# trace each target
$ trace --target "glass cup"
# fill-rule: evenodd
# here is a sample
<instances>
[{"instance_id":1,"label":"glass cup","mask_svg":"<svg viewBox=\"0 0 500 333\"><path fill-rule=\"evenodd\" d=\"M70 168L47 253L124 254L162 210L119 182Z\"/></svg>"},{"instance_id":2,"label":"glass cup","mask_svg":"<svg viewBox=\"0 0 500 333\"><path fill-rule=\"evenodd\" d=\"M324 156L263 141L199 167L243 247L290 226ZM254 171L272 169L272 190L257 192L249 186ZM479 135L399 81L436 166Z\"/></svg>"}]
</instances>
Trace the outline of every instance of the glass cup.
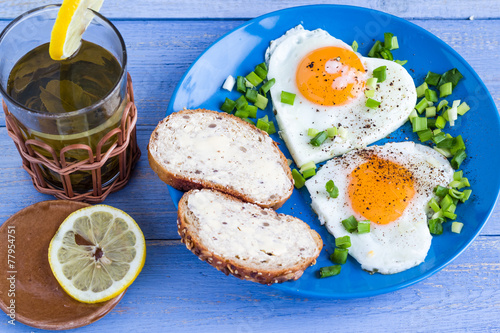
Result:
<instances>
[{"instance_id":1,"label":"glass cup","mask_svg":"<svg viewBox=\"0 0 500 333\"><path fill-rule=\"evenodd\" d=\"M8 90L9 75L18 61L29 52L37 47L50 41L51 31L61 5L49 5L26 12L10 23L0 35L0 54L5 55L0 58L0 91L9 113L13 115L24 139L35 143L32 147L41 156L51 161L59 159L56 163L65 166L76 166L69 176L73 192L84 193L92 190L95 185L95 171L77 167L96 159L96 150L102 154L117 142L116 136L111 136L100 142L112 130L120 126L124 110L128 102L127 91L127 56L125 44L120 34L111 22L97 12L83 35L84 40L102 47L114 56L119 64L116 81L102 97L88 105L68 112L55 112L47 111L51 96L48 85L39 91L44 91L44 110L33 106L29 107L12 97ZM68 178L63 177L48 164L38 163L39 171L48 185L55 189L66 189ZM103 188L115 180L119 174L119 156L109 156L99 171ZM37 80L37 68L33 69L27 68L26 71L33 71L26 81L29 85L32 80ZM102 81L97 73L88 73L97 85ZM63 94L63 88L58 88L59 94ZM107 62L101 68L107 68ZM64 78L71 81L71 76ZM74 90L71 82L69 88Z\"/></svg>"}]
</instances>

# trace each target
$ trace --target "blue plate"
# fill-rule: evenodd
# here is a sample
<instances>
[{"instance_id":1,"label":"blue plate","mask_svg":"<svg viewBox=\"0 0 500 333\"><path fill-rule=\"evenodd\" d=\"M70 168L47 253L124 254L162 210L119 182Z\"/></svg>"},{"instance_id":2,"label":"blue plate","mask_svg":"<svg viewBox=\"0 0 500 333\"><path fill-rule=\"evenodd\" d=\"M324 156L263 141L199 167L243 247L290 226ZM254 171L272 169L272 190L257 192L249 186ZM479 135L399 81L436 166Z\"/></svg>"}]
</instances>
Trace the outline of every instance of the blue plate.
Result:
<instances>
[{"instance_id":1,"label":"blue plate","mask_svg":"<svg viewBox=\"0 0 500 333\"><path fill-rule=\"evenodd\" d=\"M394 32L398 37L400 48L393 52L395 59L409 60L405 66L419 86L428 71L442 73L452 68L458 68L465 78L457 86L450 98L465 100L472 108L465 116L460 116L454 127L445 130L454 136L461 134L466 141L468 157L462 165L465 175L469 178L473 191L472 198L457 208L457 214L465 226L460 234L452 233L448 222L442 235L433 238L432 245L424 263L406 271L392 275L370 274L362 270L357 262L351 257L343 267L341 274L335 277L318 279L319 267L332 265L328 258L334 239L319 222L311 207L307 189L295 190L292 196L278 212L296 216L305 221L322 236L325 246L315 266L308 268L299 280L276 285L275 288L303 296L315 296L337 298L351 298L371 296L393 291L418 282L439 271L466 249L483 228L495 204L500 187L500 174L498 168L500 157L490 148L500 142L500 119L494 103L483 82L462 57L440 39L423 29L400 18L370 9L349 6L318 5L292 8L271 13L251 20L219 39L196 60L178 84L168 107L167 114L185 108L204 108L218 110L226 97L236 99L240 94L220 89L227 75L246 75L258 64L264 61L264 54L271 40L278 38L289 29L299 24L310 30L321 28L347 43L356 40L360 46L359 52L365 56L373 44L373 39L383 40L383 32ZM380 145L390 141L418 140L408 123L386 138L375 143ZM169 187L170 196L176 205L183 193ZM276 133L273 137L288 158L290 154ZM257 116L269 115L274 120L270 105Z\"/></svg>"}]
</instances>

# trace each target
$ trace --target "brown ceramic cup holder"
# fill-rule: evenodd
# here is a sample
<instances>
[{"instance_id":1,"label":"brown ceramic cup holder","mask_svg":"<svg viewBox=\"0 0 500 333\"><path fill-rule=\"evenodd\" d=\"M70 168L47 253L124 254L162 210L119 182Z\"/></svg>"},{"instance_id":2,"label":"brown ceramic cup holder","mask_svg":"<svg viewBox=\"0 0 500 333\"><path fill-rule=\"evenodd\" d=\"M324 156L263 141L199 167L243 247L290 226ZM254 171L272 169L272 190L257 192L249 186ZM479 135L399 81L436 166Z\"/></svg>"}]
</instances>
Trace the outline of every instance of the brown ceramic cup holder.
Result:
<instances>
[{"instance_id":1,"label":"brown ceramic cup holder","mask_svg":"<svg viewBox=\"0 0 500 333\"><path fill-rule=\"evenodd\" d=\"M137 109L134 102L134 95L131 77L127 73L127 88L128 102L123 113L120 127L114 129L101 138L94 152L90 146L83 144L74 144L61 149L59 156L53 148L44 142L34 139L25 140L15 118L8 110L4 101L3 106L8 134L13 140L22 158L22 166L31 177L35 187L39 192L52 195L59 199L92 203L100 203L111 193L122 189L130 179L132 170L141 155L137 142L136 135ZM91 171L93 188L86 193L78 193L74 190L70 180L70 174L79 171ZM118 155L119 175L109 184L102 185L102 168L109 159ZM40 165L59 175L63 188L58 188L50 184L44 179ZM76 162L68 161L66 157L71 150L87 151L89 158ZM110 139L114 142L107 150L103 151L103 147ZM45 150L52 158L48 158L38 151Z\"/></svg>"}]
</instances>

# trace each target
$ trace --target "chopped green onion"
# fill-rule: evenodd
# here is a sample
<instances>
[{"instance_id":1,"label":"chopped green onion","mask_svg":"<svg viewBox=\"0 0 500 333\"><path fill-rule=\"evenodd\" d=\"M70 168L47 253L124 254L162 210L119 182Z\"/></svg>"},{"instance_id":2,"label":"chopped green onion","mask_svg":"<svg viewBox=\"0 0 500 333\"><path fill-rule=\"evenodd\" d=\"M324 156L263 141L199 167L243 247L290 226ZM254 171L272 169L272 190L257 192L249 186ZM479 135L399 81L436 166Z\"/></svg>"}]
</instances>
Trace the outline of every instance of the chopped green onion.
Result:
<instances>
[{"instance_id":1,"label":"chopped green onion","mask_svg":"<svg viewBox=\"0 0 500 333\"><path fill-rule=\"evenodd\" d=\"M223 104L222 104L220 108L223 112L224 111L228 113L231 113L235 107L236 106L236 102L228 98L225 98L225 100Z\"/></svg>"},{"instance_id":2,"label":"chopped green onion","mask_svg":"<svg viewBox=\"0 0 500 333\"><path fill-rule=\"evenodd\" d=\"M406 64L408 61L406 60L395 60L393 61L402 66Z\"/></svg>"},{"instance_id":3,"label":"chopped green onion","mask_svg":"<svg viewBox=\"0 0 500 333\"><path fill-rule=\"evenodd\" d=\"M446 121L444 117L440 116L439 116L436 118L435 127L439 129L443 129L445 127L446 123Z\"/></svg>"},{"instance_id":4,"label":"chopped green onion","mask_svg":"<svg viewBox=\"0 0 500 333\"><path fill-rule=\"evenodd\" d=\"M251 119L247 118L242 118L243 120L253 125L255 125L255 124Z\"/></svg>"},{"instance_id":5,"label":"chopped green onion","mask_svg":"<svg viewBox=\"0 0 500 333\"><path fill-rule=\"evenodd\" d=\"M456 214L449 212L445 212L443 213L444 217L445 217L453 220L457 218L457 214Z\"/></svg>"},{"instance_id":6,"label":"chopped green onion","mask_svg":"<svg viewBox=\"0 0 500 333\"><path fill-rule=\"evenodd\" d=\"M367 79L366 83L366 87L373 89L375 88L378 81L378 79L374 77L372 78Z\"/></svg>"},{"instance_id":7,"label":"chopped green onion","mask_svg":"<svg viewBox=\"0 0 500 333\"><path fill-rule=\"evenodd\" d=\"M465 144L461 135L458 135L458 136L454 138L453 146L450 150L450 152L454 155L460 150L465 150L466 148Z\"/></svg>"},{"instance_id":8,"label":"chopped green onion","mask_svg":"<svg viewBox=\"0 0 500 333\"><path fill-rule=\"evenodd\" d=\"M428 128L432 129L436 128L435 124L436 120L435 118L428 118L427 122Z\"/></svg>"},{"instance_id":9,"label":"chopped green onion","mask_svg":"<svg viewBox=\"0 0 500 333\"><path fill-rule=\"evenodd\" d=\"M254 104L256 106L260 109L263 110L266 108L268 101L268 99L264 96L258 93L256 101Z\"/></svg>"},{"instance_id":10,"label":"chopped green onion","mask_svg":"<svg viewBox=\"0 0 500 333\"><path fill-rule=\"evenodd\" d=\"M255 67L260 67L266 71L268 70L267 67L266 63L264 62L263 62L259 64Z\"/></svg>"},{"instance_id":11,"label":"chopped green onion","mask_svg":"<svg viewBox=\"0 0 500 333\"><path fill-rule=\"evenodd\" d=\"M397 37L395 36L391 33L384 33L384 47L390 50L398 49L399 47Z\"/></svg>"},{"instance_id":12,"label":"chopped green onion","mask_svg":"<svg viewBox=\"0 0 500 333\"><path fill-rule=\"evenodd\" d=\"M425 96L426 100L433 102L437 102L438 101L437 92L433 90L429 89L426 89L425 92Z\"/></svg>"},{"instance_id":13,"label":"chopped green onion","mask_svg":"<svg viewBox=\"0 0 500 333\"><path fill-rule=\"evenodd\" d=\"M439 185L434 189L434 193L439 197L445 197L448 193L448 188Z\"/></svg>"},{"instance_id":14,"label":"chopped green onion","mask_svg":"<svg viewBox=\"0 0 500 333\"><path fill-rule=\"evenodd\" d=\"M365 220L363 221L359 221L357 227L358 234L369 233L370 231L370 227L371 223L369 220Z\"/></svg>"},{"instance_id":15,"label":"chopped green onion","mask_svg":"<svg viewBox=\"0 0 500 333\"><path fill-rule=\"evenodd\" d=\"M433 135L437 135L438 133L442 132L441 129L437 128L433 130Z\"/></svg>"},{"instance_id":16,"label":"chopped green onion","mask_svg":"<svg viewBox=\"0 0 500 333\"><path fill-rule=\"evenodd\" d=\"M275 83L275 79L273 78L263 84L260 89L261 94L265 96L266 94Z\"/></svg>"},{"instance_id":17,"label":"chopped green onion","mask_svg":"<svg viewBox=\"0 0 500 333\"><path fill-rule=\"evenodd\" d=\"M381 66L373 70L373 77L376 78L378 83L384 82L386 79L386 66Z\"/></svg>"},{"instance_id":18,"label":"chopped green onion","mask_svg":"<svg viewBox=\"0 0 500 333\"><path fill-rule=\"evenodd\" d=\"M253 105L247 105L244 110L245 112L246 110L249 114L248 117L251 118L256 118L257 116L257 107Z\"/></svg>"},{"instance_id":19,"label":"chopped green onion","mask_svg":"<svg viewBox=\"0 0 500 333\"><path fill-rule=\"evenodd\" d=\"M237 76L237 91L243 94L246 92L245 78L242 76Z\"/></svg>"},{"instance_id":20,"label":"chopped green onion","mask_svg":"<svg viewBox=\"0 0 500 333\"><path fill-rule=\"evenodd\" d=\"M469 199L472 192L472 190L468 189L463 191L463 197L459 200L462 202L464 202L468 200Z\"/></svg>"},{"instance_id":21,"label":"chopped green onion","mask_svg":"<svg viewBox=\"0 0 500 333\"><path fill-rule=\"evenodd\" d=\"M449 190L448 194L453 198L457 199L461 199L463 197L463 193L458 190L454 189L449 189Z\"/></svg>"},{"instance_id":22,"label":"chopped green onion","mask_svg":"<svg viewBox=\"0 0 500 333\"><path fill-rule=\"evenodd\" d=\"M348 249L335 248L333 253L330 256L330 260L335 263L338 264L345 264L347 260L348 253Z\"/></svg>"},{"instance_id":23,"label":"chopped green onion","mask_svg":"<svg viewBox=\"0 0 500 333\"><path fill-rule=\"evenodd\" d=\"M248 118L249 116L249 112L245 110L237 110L234 115L237 117L242 118Z\"/></svg>"},{"instance_id":24,"label":"chopped green onion","mask_svg":"<svg viewBox=\"0 0 500 333\"><path fill-rule=\"evenodd\" d=\"M298 170L294 169L292 169L292 175L294 182L296 188L299 189L303 187L305 183L305 178L300 174Z\"/></svg>"},{"instance_id":25,"label":"chopped green onion","mask_svg":"<svg viewBox=\"0 0 500 333\"><path fill-rule=\"evenodd\" d=\"M257 74L257 76L263 80L266 79L267 75L267 69L265 63L263 63L258 65L257 65L254 70L255 74Z\"/></svg>"},{"instance_id":26,"label":"chopped green onion","mask_svg":"<svg viewBox=\"0 0 500 333\"><path fill-rule=\"evenodd\" d=\"M446 134L444 132L440 132L435 135L434 135L432 139L435 144L437 144L446 139ZM440 148L439 146L438 148Z\"/></svg>"},{"instance_id":27,"label":"chopped green onion","mask_svg":"<svg viewBox=\"0 0 500 333\"><path fill-rule=\"evenodd\" d=\"M444 156L448 158L449 158L453 156L450 152L449 149L434 147L433 149L435 150Z\"/></svg>"},{"instance_id":28,"label":"chopped green onion","mask_svg":"<svg viewBox=\"0 0 500 333\"><path fill-rule=\"evenodd\" d=\"M448 105L448 101L446 100L441 100L438 105L437 107L437 111L439 111L444 107Z\"/></svg>"},{"instance_id":29,"label":"chopped green onion","mask_svg":"<svg viewBox=\"0 0 500 333\"><path fill-rule=\"evenodd\" d=\"M465 102L462 102L457 108L457 112L459 115L463 115L469 111L470 110L470 106Z\"/></svg>"},{"instance_id":30,"label":"chopped green onion","mask_svg":"<svg viewBox=\"0 0 500 333\"><path fill-rule=\"evenodd\" d=\"M460 181L463 177L463 171L462 170L454 172L453 177L454 180L456 181Z\"/></svg>"},{"instance_id":31,"label":"chopped green onion","mask_svg":"<svg viewBox=\"0 0 500 333\"><path fill-rule=\"evenodd\" d=\"M269 128L267 132L267 133L271 135L272 134L276 133L276 129L273 121L269 121L268 124L269 124Z\"/></svg>"},{"instance_id":32,"label":"chopped green onion","mask_svg":"<svg viewBox=\"0 0 500 333\"><path fill-rule=\"evenodd\" d=\"M413 131L414 132L418 132L427 129L427 118L423 117L417 117L413 119L412 127Z\"/></svg>"},{"instance_id":33,"label":"chopped green onion","mask_svg":"<svg viewBox=\"0 0 500 333\"><path fill-rule=\"evenodd\" d=\"M445 139L437 143L437 147L439 148L443 148L450 149L453 145L454 139L452 138L445 138Z\"/></svg>"},{"instance_id":34,"label":"chopped green onion","mask_svg":"<svg viewBox=\"0 0 500 333\"><path fill-rule=\"evenodd\" d=\"M371 108L371 109L375 109L382 103L371 98L368 98L365 104L365 106Z\"/></svg>"},{"instance_id":35,"label":"chopped green onion","mask_svg":"<svg viewBox=\"0 0 500 333\"><path fill-rule=\"evenodd\" d=\"M346 230L350 233L351 233L357 230L358 222L354 216L350 216L350 217L341 221L342 224Z\"/></svg>"},{"instance_id":36,"label":"chopped green onion","mask_svg":"<svg viewBox=\"0 0 500 333\"><path fill-rule=\"evenodd\" d=\"M436 73L432 73L434 72L429 71L426 76L425 78L425 82L430 85L437 86L439 81L441 77L442 76Z\"/></svg>"},{"instance_id":37,"label":"chopped green onion","mask_svg":"<svg viewBox=\"0 0 500 333\"><path fill-rule=\"evenodd\" d=\"M460 234L464 224L463 223L454 221L452 224L451 229L452 232L456 233Z\"/></svg>"},{"instance_id":38,"label":"chopped green onion","mask_svg":"<svg viewBox=\"0 0 500 333\"><path fill-rule=\"evenodd\" d=\"M307 179L315 175L316 173L315 169L308 169L303 172L302 173L303 177L306 179Z\"/></svg>"},{"instance_id":39,"label":"chopped green onion","mask_svg":"<svg viewBox=\"0 0 500 333\"><path fill-rule=\"evenodd\" d=\"M393 60L393 56L390 50L385 48L383 48L379 53L382 58L386 60Z\"/></svg>"},{"instance_id":40,"label":"chopped green onion","mask_svg":"<svg viewBox=\"0 0 500 333\"><path fill-rule=\"evenodd\" d=\"M300 171L301 173L305 171L305 170L312 169L316 169L316 166L314 162L312 161L306 163L301 166Z\"/></svg>"},{"instance_id":41,"label":"chopped green onion","mask_svg":"<svg viewBox=\"0 0 500 333\"><path fill-rule=\"evenodd\" d=\"M459 150L454 156L450 162L451 164L454 169L458 169L463 161L466 157L467 156L465 152L465 150Z\"/></svg>"},{"instance_id":42,"label":"chopped green onion","mask_svg":"<svg viewBox=\"0 0 500 333\"><path fill-rule=\"evenodd\" d=\"M441 218L435 218L437 219L432 219L428 221L429 230L431 234L437 235L441 235L443 233L443 229L442 225L443 219Z\"/></svg>"},{"instance_id":43,"label":"chopped green onion","mask_svg":"<svg viewBox=\"0 0 500 333\"><path fill-rule=\"evenodd\" d=\"M337 129L336 127L332 127L327 129L327 136L330 138L335 137L337 134Z\"/></svg>"},{"instance_id":44,"label":"chopped green onion","mask_svg":"<svg viewBox=\"0 0 500 333\"><path fill-rule=\"evenodd\" d=\"M461 182L457 180L453 180L453 181L449 183L449 186L452 188L458 188L458 187L461 183Z\"/></svg>"},{"instance_id":45,"label":"chopped green onion","mask_svg":"<svg viewBox=\"0 0 500 333\"><path fill-rule=\"evenodd\" d=\"M341 265L331 265L333 266L321 267L320 270L320 278L324 278L338 275L340 273L341 269Z\"/></svg>"},{"instance_id":46,"label":"chopped green onion","mask_svg":"<svg viewBox=\"0 0 500 333\"><path fill-rule=\"evenodd\" d=\"M432 106L433 107L428 107L424 110L426 111L425 116L428 118L437 116L436 115L436 107Z\"/></svg>"},{"instance_id":47,"label":"chopped green onion","mask_svg":"<svg viewBox=\"0 0 500 333\"><path fill-rule=\"evenodd\" d=\"M440 94L440 98L445 97L449 95L451 95L452 91L452 83L450 82L446 82L448 83L445 83L439 87Z\"/></svg>"},{"instance_id":48,"label":"chopped green onion","mask_svg":"<svg viewBox=\"0 0 500 333\"><path fill-rule=\"evenodd\" d=\"M428 102L424 97L421 101L416 104L415 108L418 112L420 114L429 106L428 103Z\"/></svg>"},{"instance_id":49,"label":"chopped green onion","mask_svg":"<svg viewBox=\"0 0 500 333\"><path fill-rule=\"evenodd\" d=\"M380 41L376 41L374 45L372 47L368 53L368 57L375 57L377 53L379 53L382 48L382 43Z\"/></svg>"},{"instance_id":50,"label":"chopped green onion","mask_svg":"<svg viewBox=\"0 0 500 333\"><path fill-rule=\"evenodd\" d=\"M418 135L421 142L425 142L432 139L433 135L433 133L430 129L427 129L417 132L417 136Z\"/></svg>"},{"instance_id":51,"label":"chopped green onion","mask_svg":"<svg viewBox=\"0 0 500 333\"><path fill-rule=\"evenodd\" d=\"M307 135L311 137L312 137L316 136L319 132L319 130L313 128L309 128L307 132Z\"/></svg>"},{"instance_id":52,"label":"chopped green onion","mask_svg":"<svg viewBox=\"0 0 500 333\"><path fill-rule=\"evenodd\" d=\"M375 90L365 90L364 93L366 97L370 98L374 97L375 93Z\"/></svg>"},{"instance_id":53,"label":"chopped green onion","mask_svg":"<svg viewBox=\"0 0 500 333\"><path fill-rule=\"evenodd\" d=\"M281 94L281 102L287 104L292 105L294 104L294 100L296 95L295 94L284 91L282 91Z\"/></svg>"},{"instance_id":54,"label":"chopped green onion","mask_svg":"<svg viewBox=\"0 0 500 333\"><path fill-rule=\"evenodd\" d=\"M325 188L326 190L329 194L331 198L337 198L339 194L339 192L338 187L336 187L333 181L334 180L330 180L326 183Z\"/></svg>"},{"instance_id":55,"label":"chopped green onion","mask_svg":"<svg viewBox=\"0 0 500 333\"><path fill-rule=\"evenodd\" d=\"M429 202L428 204L431 209L435 212L441 211L440 210L440 208L438 202L434 199L436 198L432 198Z\"/></svg>"},{"instance_id":56,"label":"chopped green onion","mask_svg":"<svg viewBox=\"0 0 500 333\"><path fill-rule=\"evenodd\" d=\"M248 103L245 97L242 95L234 102L236 102L236 106L235 104L237 110L241 110L245 108L248 104Z\"/></svg>"},{"instance_id":57,"label":"chopped green onion","mask_svg":"<svg viewBox=\"0 0 500 333\"><path fill-rule=\"evenodd\" d=\"M357 52L358 48L358 42L357 44L356 40L353 41L351 46L354 52Z\"/></svg>"},{"instance_id":58,"label":"chopped green onion","mask_svg":"<svg viewBox=\"0 0 500 333\"><path fill-rule=\"evenodd\" d=\"M339 237L335 239L335 243L336 247L341 248L349 248L351 245L350 237L347 235L343 237Z\"/></svg>"},{"instance_id":59,"label":"chopped green onion","mask_svg":"<svg viewBox=\"0 0 500 333\"><path fill-rule=\"evenodd\" d=\"M457 189L460 189L464 187L470 187L470 184L468 178L464 177L460 180L460 184L457 187Z\"/></svg>"},{"instance_id":60,"label":"chopped green onion","mask_svg":"<svg viewBox=\"0 0 500 333\"><path fill-rule=\"evenodd\" d=\"M255 72L250 72L245 78L254 86L258 86L263 80L262 78L258 76Z\"/></svg>"},{"instance_id":61,"label":"chopped green onion","mask_svg":"<svg viewBox=\"0 0 500 333\"><path fill-rule=\"evenodd\" d=\"M425 82L416 88L416 90L418 99L419 98L425 95L425 92L428 88L428 86L426 82Z\"/></svg>"},{"instance_id":62,"label":"chopped green onion","mask_svg":"<svg viewBox=\"0 0 500 333\"><path fill-rule=\"evenodd\" d=\"M348 135L348 130L342 126L338 128L338 136L343 139L346 139Z\"/></svg>"},{"instance_id":63,"label":"chopped green onion","mask_svg":"<svg viewBox=\"0 0 500 333\"><path fill-rule=\"evenodd\" d=\"M450 70L441 75L441 77L438 83L438 86L441 86L447 83L451 83L452 84L452 88L454 88L463 77L463 75L455 68L454 68Z\"/></svg>"},{"instance_id":64,"label":"chopped green onion","mask_svg":"<svg viewBox=\"0 0 500 333\"><path fill-rule=\"evenodd\" d=\"M413 119L418 117L418 114L416 110L414 108L408 117L408 118L413 124Z\"/></svg>"},{"instance_id":65,"label":"chopped green onion","mask_svg":"<svg viewBox=\"0 0 500 333\"><path fill-rule=\"evenodd\" d=\"M255 103L258 94L257 90L251 89L247 89L246 93L245 94L245 98L249 101L253 103Z\"/></svg>"},{"instance_id":66,"label":"chopped green onion","mask_svg":"<svg viewBox=\"0 0 500 333\"><path fill-rule=\"evenodd\" d=\"M328 135L326 131L321 131L312 139L310 140L310 144L314 146L318 147L327 139Z\"/></svg>"},{"instance_id":67,"label":"chopped green onion","mask_svg":"<svg viewBox=\"0 0 500 333\"><path fill-rule=\"evenodd\" d=\"M447 211L447 209L451 204L452 206L453 202L452 198L449 194L449 190L447 188L447 192L446 194L443 198L440 203L441 208L443 211Z\"/></svg>"},{"instance_id":68,"label":"chopped green onion","mask_svg":"<svg viewBox=\"0 0 500 333\"><path fill-rule=\"evenodd\" d=\"M269 123L261 119L258 119L257 122L256 127L263 131L267 132L269 129Z\"/></svg>"}]
</instances>

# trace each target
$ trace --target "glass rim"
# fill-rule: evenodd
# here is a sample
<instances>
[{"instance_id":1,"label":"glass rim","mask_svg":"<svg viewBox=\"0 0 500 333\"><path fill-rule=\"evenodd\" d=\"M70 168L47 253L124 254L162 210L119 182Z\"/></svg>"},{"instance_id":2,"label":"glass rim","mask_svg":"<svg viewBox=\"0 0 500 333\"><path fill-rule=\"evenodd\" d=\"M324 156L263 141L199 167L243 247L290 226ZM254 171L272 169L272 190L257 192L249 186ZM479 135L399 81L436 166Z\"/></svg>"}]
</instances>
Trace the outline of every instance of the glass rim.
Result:
<instances>
[{"instance_id":1,"label":"glass rim","mask_svg":"<svg viewBox=\"0 0 500 333\"><path fill-rule=\"evenodd\" d=\"M60 113L54 113L32 109L25 106L17 101L9 95L1 82L0 83L0 92L3 98L7 100L12 104L37 117L58 118L56 119L64 118L68 118L85 114L99 108L112 96L116 89L120 89L120 84L126 75L127 57L126 47L123 38L118 30L111 21L101 14L91 9L87 9L92 11L98 17L104 21L115 33L120 43L123 56L123 64L121 67L121 72L118 80L105 96L98 101L84 108L68 112ZM34 13L48 9L60 8L62 4L51 4L28 10L11 21L3 30L0 34L0 43L13 27L21 20Z\"/></svg>"}]
</instances>

